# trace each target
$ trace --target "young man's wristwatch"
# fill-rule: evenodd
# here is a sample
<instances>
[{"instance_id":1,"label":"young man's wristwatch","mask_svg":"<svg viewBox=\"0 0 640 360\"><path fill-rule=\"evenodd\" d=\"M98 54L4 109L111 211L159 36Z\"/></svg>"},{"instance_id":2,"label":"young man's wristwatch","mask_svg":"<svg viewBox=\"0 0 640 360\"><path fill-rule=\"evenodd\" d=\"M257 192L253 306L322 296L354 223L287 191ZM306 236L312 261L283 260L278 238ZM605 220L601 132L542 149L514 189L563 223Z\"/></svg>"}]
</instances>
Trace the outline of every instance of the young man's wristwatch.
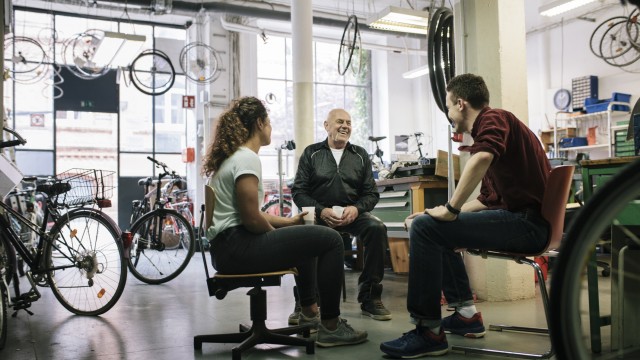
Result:
<instances>
[{"instance_id":1,"label":"young man's wristwatch","mask_svg":"<svg viewBox=\"0 0 640 360\"><path fill-rule=\"evenodd\" d=\"M457 216L458 215L460 214L461 210L459 209L454 208L448 201L445 205L448 211Z\"/></svg>"}]
</instances>

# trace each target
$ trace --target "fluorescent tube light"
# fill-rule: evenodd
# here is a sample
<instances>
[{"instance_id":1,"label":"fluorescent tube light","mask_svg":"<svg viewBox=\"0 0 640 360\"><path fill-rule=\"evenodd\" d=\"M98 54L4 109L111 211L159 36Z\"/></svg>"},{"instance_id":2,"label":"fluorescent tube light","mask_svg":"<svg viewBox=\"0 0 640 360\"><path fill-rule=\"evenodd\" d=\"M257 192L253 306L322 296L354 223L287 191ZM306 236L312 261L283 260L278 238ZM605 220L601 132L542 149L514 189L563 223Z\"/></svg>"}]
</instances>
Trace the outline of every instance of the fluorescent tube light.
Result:
<instances>
[{"instance_id":1,"label":"fluorescent tube light","mask_svg":"<svg viewBox=\"0 0 640 360\"><path fill-rule=\"evenodd\" d=\"M588 4L593 2L597 0L556 0L548 3L544 5L539 8L540 15L550 17L558 15Z\"/></svg>"},{"instance_id":2,"label":"fluorescent tube light","mask_svg":"<svg viewBox=\"0 0 640 360\"><path fill-rule=\"evenodd\" d=\"M373 17L369 19L368 23L369 27L384 30L421 34L428 35L429 12L423 11L412 10L393 6L389 6Z\"/></svg>"},{"instance_id":3,"label":"fluorescent tube light","mask_svg":"<svg viewBox=\"0 0 640 360\"><path fill-rule=\"evenodd\" d=\"M429 73L429 69L428 65L423 65L423 66L410 70L406 72L401 76L406 79L410 79L418 77L425 75Z\"/></svg>"},{"instance_id":4,"label":"fluorescent tube light","mask_svg":"<svg viewBox=\"0 0 640 360\"><path fill-rule=\"evenodd\" d=\"M127 66L134 58L138 53L146 40L146 36L105 31L105 35L99 44L91 60L94 63L100 66L111 66L116 67Z\"/></svg>"}]
</instances>

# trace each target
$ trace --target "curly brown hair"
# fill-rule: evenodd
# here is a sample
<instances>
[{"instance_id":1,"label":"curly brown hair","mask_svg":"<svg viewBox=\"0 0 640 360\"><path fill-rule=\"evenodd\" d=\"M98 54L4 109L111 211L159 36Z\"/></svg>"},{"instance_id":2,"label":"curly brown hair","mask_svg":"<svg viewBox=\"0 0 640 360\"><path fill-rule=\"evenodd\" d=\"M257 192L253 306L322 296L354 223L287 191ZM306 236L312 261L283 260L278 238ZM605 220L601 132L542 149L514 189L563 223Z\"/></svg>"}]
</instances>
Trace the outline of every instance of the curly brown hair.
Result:
<instances>
[{"instance_id":1,"label":"curly brown hair","mask_svg":"<svg viewBox=\"0 0 640 360\"><path fill-rule=\"evenodd\" d=\"M268 116L267 110L262 101L254 97L242 97L232 101L230 107L220 115L215 134L214 140L211 144L203 160L203 168L202 172L208 177L217 171L225 160L229 157L243 144L252 136L255 130L255 124L260 119L265 120Z\"/></svg>"}]
</instances>

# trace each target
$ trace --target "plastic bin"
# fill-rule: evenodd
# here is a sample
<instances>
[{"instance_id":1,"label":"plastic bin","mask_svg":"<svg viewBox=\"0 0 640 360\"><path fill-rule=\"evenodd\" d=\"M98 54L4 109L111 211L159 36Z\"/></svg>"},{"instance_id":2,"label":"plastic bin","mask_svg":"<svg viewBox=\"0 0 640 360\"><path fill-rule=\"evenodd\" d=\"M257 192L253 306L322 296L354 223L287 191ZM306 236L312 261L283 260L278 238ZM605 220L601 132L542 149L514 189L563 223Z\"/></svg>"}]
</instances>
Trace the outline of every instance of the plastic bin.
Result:
<instances>
[{"instance_id":1,"label":"plastic bin","mask_svg":"<svg viewBox=\"0 0 640 360\"><path fill-rule=\"evenodd\" d=\"M572 137L570 138L561 138L559 144L560 148L566 148L582 146L587 146L588 142L586 137Z\"/></svg>"},{"instance_id":2,"label":"plastic bin","mask_svg":"<svg viewBox=\"0 0 640 360\"><path fill-rule=\"evenodd\" d=\"M603 101L595 104L590 105L586 105L585 108L586 113L593 113L607 111L610 102L608 99L607 101ZM630 107L627 105L622 105L616 104L611 107L611 110L616 111L629 111Z\"/></svg>"}]
</instances>

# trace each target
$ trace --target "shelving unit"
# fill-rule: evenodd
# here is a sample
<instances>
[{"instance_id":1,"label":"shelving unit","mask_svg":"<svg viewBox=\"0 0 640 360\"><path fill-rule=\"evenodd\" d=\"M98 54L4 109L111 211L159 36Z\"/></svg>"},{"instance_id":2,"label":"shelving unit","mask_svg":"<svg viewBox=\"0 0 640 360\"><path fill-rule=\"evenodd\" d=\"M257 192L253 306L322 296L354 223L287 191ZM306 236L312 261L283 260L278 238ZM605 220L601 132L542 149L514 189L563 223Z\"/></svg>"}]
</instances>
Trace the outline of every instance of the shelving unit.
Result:
<instances>
[{"instance_id":1,"label":"shelving unit","mask_svg":"<svg viewBox=\"0 0 640 360\"><path fill-rule=\"evenodd\" d=\"M617 102L610 102L606 111L592 113L580 115L573 115L573 113L563 112L556 113L553 138L554 150L554 157L561 157L563 152L575 151L588 152L593 150L607 148L609 157L613 157L613 147L614 143L613 134L615 129L624 126L614 124L614 119L619 119L624 122L624 116L629 116L629 111L612 110L615 105L623 105L629 107L629 103ZM587 137L588 127L593 124L605 130L600 136L596 136L596 144L591 145L560 148L558 144L560 139L558 133L567 129L576 128L575 136L580 137ZM595 130L599 132L604 130Z\"/></svg>"}]
</instances>

